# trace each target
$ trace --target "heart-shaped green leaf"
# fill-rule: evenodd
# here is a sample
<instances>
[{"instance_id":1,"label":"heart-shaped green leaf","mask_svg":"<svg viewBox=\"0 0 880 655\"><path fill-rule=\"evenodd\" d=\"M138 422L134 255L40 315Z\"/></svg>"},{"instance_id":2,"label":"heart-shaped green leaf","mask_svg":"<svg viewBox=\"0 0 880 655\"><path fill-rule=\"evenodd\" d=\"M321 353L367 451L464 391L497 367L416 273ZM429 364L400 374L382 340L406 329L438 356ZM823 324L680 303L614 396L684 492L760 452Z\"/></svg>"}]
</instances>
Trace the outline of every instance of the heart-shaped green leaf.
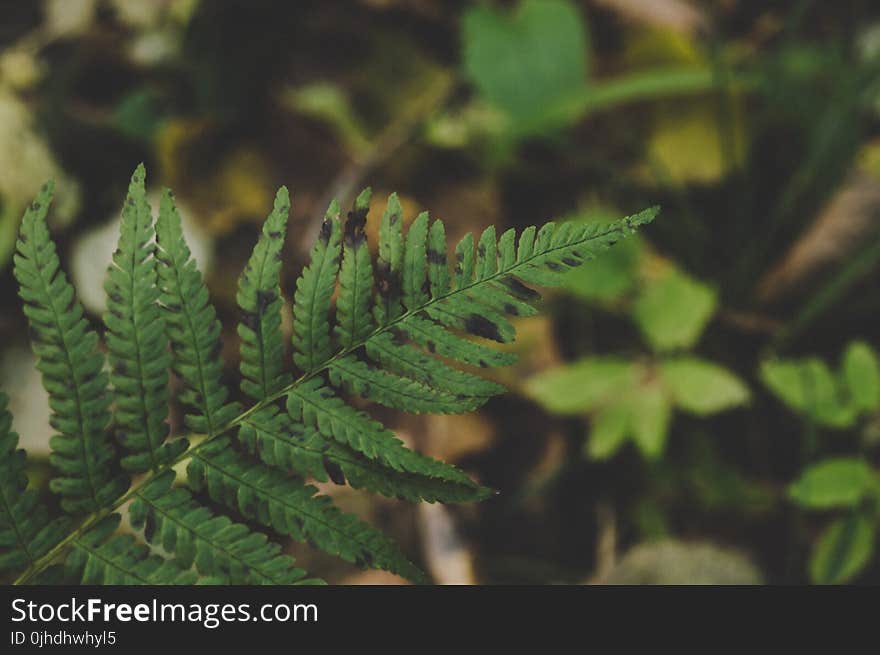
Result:
<instances>
[{"instance_id":1,"label":"heart-shaped green leaf","mask_svg":"<svg viewBox=\"0 0 880 655\"><path fill-rule=\"evenodd\" d=\"M463 32L463 58L466 73L484 99L507 115L511 122L510 131L520 136L537 133L561 125L580 114L587 80L587 38L582 17L574 4L566 0L524 0L513 14L482 6L472 8L464 15Z\"/></svg>"}]
</instances>

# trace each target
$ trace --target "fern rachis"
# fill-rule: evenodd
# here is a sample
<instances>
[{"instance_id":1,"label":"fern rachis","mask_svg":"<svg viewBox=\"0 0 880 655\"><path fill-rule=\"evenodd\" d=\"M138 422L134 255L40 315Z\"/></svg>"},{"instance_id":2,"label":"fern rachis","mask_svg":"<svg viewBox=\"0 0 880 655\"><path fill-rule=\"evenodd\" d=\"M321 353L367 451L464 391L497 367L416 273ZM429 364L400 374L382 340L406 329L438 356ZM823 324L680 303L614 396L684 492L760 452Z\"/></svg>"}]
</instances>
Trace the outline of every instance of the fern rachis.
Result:
<instances>
[{"instance_id":1,"label":"fern rachis","mask_svg":"<svg viewBox=\"0 0 880 655\"><path fill-rule=\"evenodd\" d=\"M510 364L511 355L490 348L484 340L511 341L515 330L507 317L532 314L538 295L524 283L548 286L559 282L559 273L582 263L654 217L653 209L607 226L546 225L496 237L494 227L484 231L477 242L468 234L454 249L454 267L449 270L444 224L421 213L403 235L399 203L393 195L381 220L377 261L370 256L364 231L370 191L361 194L344 224L333 202L293 297L293 362L300 373L295 378L282 360L280 265L290 199L282 187L238 285L241 396L251 404L243 408L221 380L220 323L184 238L172 195L165 191L155 226L145 197L143 166L134 172L124 208L119 246L107 277L108 310L104 320L110 364L109 379L98 346L59 264L44 221L53 190L47 185L23 218L14 266L53 414L52 463L59 472L51 484L68 516L52 521L31 491L21 494L24 460L4 407L0 407L0 571L18 573L17 583L44 579L51 573L91 583L299 583L305 574L271 540L224 515L242 515L276 534L306 541L357 564L388 569L420 582L424 577L384 535L355 517L342 512L305 480L310 477L416 501L462 502L483 499L490 493L456 468L409 450L388 428L344 399L350 393L384 406L416 412L455 413L476 409L503 389L465 369ZM166 423L169 367L182 379L187 435L171 439ZM131 523L140 536L117 535L118 509L131 501ZM188 460L186 485L178 485L171 467ZM51 566L67 558L64 573Z\"/></svg>"}]
</instances>

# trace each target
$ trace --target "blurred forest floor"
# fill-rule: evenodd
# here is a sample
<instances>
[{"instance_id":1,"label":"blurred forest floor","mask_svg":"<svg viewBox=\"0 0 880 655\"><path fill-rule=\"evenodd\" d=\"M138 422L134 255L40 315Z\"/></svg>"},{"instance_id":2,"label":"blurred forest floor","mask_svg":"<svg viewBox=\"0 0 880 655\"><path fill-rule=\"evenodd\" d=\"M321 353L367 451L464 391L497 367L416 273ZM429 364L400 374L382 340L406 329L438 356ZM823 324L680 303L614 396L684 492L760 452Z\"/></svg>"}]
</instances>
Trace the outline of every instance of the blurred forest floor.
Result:
<instances>
[{"instance_id":1,"label":"blurred forest floor","mask_svg":"<svg viewBox=\"0 0 880 655\"><path fill-rule=\"evenodd\" d=\"M605 221L660 203L663 213L644 233L573 273L565 290L548 294L541 316L517 320L519 363L495 375L512 390L471 416L381 416L420 451L456 463L499 494L479 506L414 505L379 499L328 483L322 489L387 532L440 583L841 582L880 583L880 561L874 547L880 525L880 277L880 5L870 0L703 0L530 0L474 3L422 0L270 1L146 0L0 0L0 387L9 392L23 448L45 461L52 428L11 273L11 255L20 214L46 178L55 177L59 193L51 224L67 269L96 323L103 309L103 276L115 243L119 208L132 169L144 160L150 189L172 186L185 216L185 228L226 327L235 325L235 282L281 183L292 189L293 205L282 283L289 295L330 199L348 203L369 184L376 204L367 227L373 241L387 194L399 192L407 221L425 208L445 221L451 240L494 224L499 231L550 220ZM291 543L302 566L333 583L397 583L393 575L360 570ZM231 379L237 370L237 335L230 328L223 342ZM32 484L45 485L48 463L32 470Z\"/></svg>"}]
</instances>

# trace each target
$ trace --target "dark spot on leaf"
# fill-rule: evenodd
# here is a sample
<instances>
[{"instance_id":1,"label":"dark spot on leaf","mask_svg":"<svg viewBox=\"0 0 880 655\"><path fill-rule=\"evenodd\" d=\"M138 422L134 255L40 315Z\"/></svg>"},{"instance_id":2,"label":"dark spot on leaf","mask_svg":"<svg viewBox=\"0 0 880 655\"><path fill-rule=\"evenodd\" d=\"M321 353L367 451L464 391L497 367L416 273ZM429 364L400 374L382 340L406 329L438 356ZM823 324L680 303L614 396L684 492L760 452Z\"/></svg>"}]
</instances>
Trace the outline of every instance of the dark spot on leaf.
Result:
<instances>
[{"instance_id":1,"label":"dark spot on leaf","mask_svg":"<svg viewBox=\"0 0 880 655\"><path fill-rule=\"evenodd\" d=\"M438 265L446 265L446 254L432 249L427 249L427 258L430 263Z\"/></svg>"},{"instance_id":2,"label":"dark spot on leaf","mask_svg":"<svg viewBox=\"0 0 880 655\"><path fill-rule=\"evenodd\" d=\"M486 317L478 314L472 314L465 320L464 329L471 334L500 342L504 341L497 325Z\"/></svg>"},{"instance_id":3,"label":"dark spot on leaf","mask_svg":"<svg viewBox=\"0 0 880 655\"><path fill-rule=\"evenodd\" d=\"M515 297L521 300L532 301L536 301L541 299L541 295L539 293L528 287L515 278L511 277L504 277L501 281L511 294Z\"/></svg>"},{"instance_id":4,"label":"dark spot on leaf","mask_svg":"<svg viewBox=\"0 0 880 655\"><path fill-rule=\"evenodd\" d=\"M488 368L489 365L488 364L485 359L480 359L478 363L481 368Z\"/></svg>"},{"instance_id":5,"label":"dark spot on leaf","mask_svg":"<svg viewBox=\"0 0 880 655\"><path fill-rule=\"evenodd\" d=\"M323 460L323 465L331 480L338 485L346 485L346 479L343 470L339 465L326 457Z\"/></svg>"},{"instance_id":6,"label":"dark spot on leaf","mask_svg":"<svg viewBox=\"0 0 880 655\"><path fill-rule=\"evenodd\" d=\"M345 226L344 236L345 246L353 248L357 247L364 243L366 236L364 228L365 228L367 213L367 208L353 211L348 213L348 217Z\"/></svg>"},{"instance_id":7,"label":"dark spot on leaf","mask_svg":"<svg viewBox=\"0 0 880 655\"><path fill-rule=\"evenodd\" d=\"M580 262L576 259L572 257L565 257L562 261L567 265L571 267L576 267L580 265Z\"/></svg>"},{"instance_id":8,"label":"dark spot on leaf","mask_svg":"<svg viewBox=\"0 0 880 655\"><path fill-rule=\"evenodd\" d=\"M383 260L379 260L376 265L377 283L377 288L381 296L387 300L399 295L400 282L399 276L391 271L390 264Z\"/></svg>"},{"instance_id":9,"label":"dark spot on leaf","mask_svg":"<svg viewBox=\"0 0 880 655\"><path fill-rule=\"evenodd\" d=\"M279 239L282 235L283 234L279 231L270 231L268 234L269 237L274 240Z\"/></svg>"},{"instance_id":10,"label":"dark spot on leaf","mask_svg":"<svg viewBox=\"0 0 880 655\"><path fill-rule=\"evenodd\" d=\"M321 225L321 229L320 233L319 238L324 244L328 243L332 234L332 225L330 219L324 219Z\"/></svg>"},{"instance_id":11,"label":"dark spot on leaf","mask_svg":"<svg viewBox=\"0 0 880 655\"><path fill-rule=\"evenodd\" d=\"M429 341L426 343L426 347L430 353L436 353L436 345L434 341Z\"/></svg>"},{"instance_id":12,"label":"dark spot on leaf","mask_svg":"<svg viewBox=\"0 0 880 655\"><path fill-rule=\"evenodd\" d=\"M37 201L33 201L31 205L31 209L35 212L40 210L41 208L41 204Z\"/></svg>"},{"instance_id":13,"label":"dark spot on leaf","mask_svg":"<svg viewBox=\"0 0 880 655\"><path fill-rule=\"evenodd\" d=\"M514 316L519 316L519 310L514 304L510 303L505 303L504 307L504 311L508 314Z\"/></svg>"},{"instance_id":14,"label":"dark spot on leaf","mask_svg":"<svg viewBox=\"0 0 880 655\"><path fill-rule=\"evenodd\" d=\"M144 535L147 542L152 542L155 533L156 525L154 517L151 512L147 512L144 527Z\"/></svg>"},{"instance_id":15,"label":"dark spot on leaf","mask_svg":"<svg viewBox=\"0 0 880 655\"><path fill-rule=\"evenodd\" d=\"M256 314L249 312L242 312L241 317L241 323L251 329L255 331L259 323L259 318Z\"/></svg>"},{"instance_id":16,"label":"dark spot on leaf","mask_svg":"<svg viewBox=\"0 0 880 655\"><path fill-rule=\"evenodd\" d=\"M480 258L481 258L485 257L486 253L486 249L485 244L479 244L478 247L478 254Z\"/></svg>"},{"instance_id":17,"label":"dark spot on leaf","mask_svg":"<svg viewBox=\"0 0 880 655\"><path fill-rule=\"evenodd\" d=\"M561 267L560 266L557 262L550 261L546 263L546 267L551 270L554 271L559 271Z\"/></svg>"},{"instance_id":18,"label":"dark spot on leaf","mask_svg":"<svg viewBox=\"0 0 880 655\"><path fill-rule=\"evenodd\" d=\"M277 293L273 290L261 290L263 289L257 291L257 301L258 311L261 315L265 313L267 309L277 298Z\"/></svg>"}]
</instances>

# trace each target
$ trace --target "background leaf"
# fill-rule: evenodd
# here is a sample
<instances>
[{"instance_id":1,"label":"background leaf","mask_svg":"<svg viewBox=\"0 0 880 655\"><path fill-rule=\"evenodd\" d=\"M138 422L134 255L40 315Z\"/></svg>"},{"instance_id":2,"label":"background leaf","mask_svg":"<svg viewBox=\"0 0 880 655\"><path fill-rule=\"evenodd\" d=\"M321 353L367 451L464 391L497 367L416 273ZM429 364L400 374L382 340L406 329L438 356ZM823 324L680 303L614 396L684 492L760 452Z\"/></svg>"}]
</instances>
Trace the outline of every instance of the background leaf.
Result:
<instances>
[{"instance_id":1,"label":"background leaf","mask_svg":"<svg viewBox=\"0 0 880 655\"><path fill-rule=\"evenodd\" d=\"M812 581L819 584L839 584L851 580L865 567L873 554L875 539L874 535L875 527L872 521L860 515L854 515L834 522L825 530L815 547L809 566Z\"/></svg>"},{"instance_id":2,"label":"background leaf","mask_svg":"<svg viewBox=\"0 0 880 655\"><path fill-rule=\"evenodd\" d=\"M806 358L799 360L768 360L763 363L760 370L761 379L784 403L794 410L805 414L821 424L831 427L840 428L851 426L855 418L855 413L852 406L845 403L835 377L824 362L816 358Z\"/></svg>"},{"instance_id":3,"label":"background leaf","mask_svg":"<svg viewBox=\"0 0 880 655\"><path fill-rule=\"evenodd\" d=\"M880 365L874 352L865 342L858 341L850 344L845 352L843 362L843 376L854 404L858 410L875 411L880 407Z\"/></svg>"},{"instance_id":4,"label":"background leaf","mask_svg":"<svg viewBox=\"0 0 880 655\"><path fill-rule=\"evenodd\" d=\"M852 458L837 458L826 460L805 469L800 478L790 486L789 493L792 499L804 508L823 509L835 507L850 507L856 505L866 493L873 477L873 472L864 460Z\"/></svg>"},{"instance_id":5,"label":"background leaf","mask_svg":"<svg viewBox=\"0 0 880 655\"><path fill-rule=\"evenodd\" d=\"M474 7L466 13L463 20L464 64L465 72L482 96L492 104L506 113L511 120L511 131L521 134L535 133L566 121L566 105L583 94L586 87L588 50L583 20L576 6L565 0L524 0L513 13L503 13L486 6Z\"/></svg>"},{"instance_id":6,"label":"background leaf","mask_svg":"<svg viewBox=\"0 0 880 655\"><path fill-rule=\"evenodd\" d=\"M685 274L674 269L670 269L657 279L650 281L636 302L634 308L634 317L643 335L655 351L666 351L682 348L690 348L695 345L716 307L717 295L711 288Z\"/></svg>"},{"instance_id":7,"label":"background leaf","mask_svg":"<svg viewBox=\"0 0 880 655\"><path fill-rule=\"evenodd\" d=\"M681 357L662 362L662 375L678 407L699 416L705 416L744 404L749 400L749 390L741 380L725 368L713 363L693 357Z\"/></svg>"},{"instance_id":8,"label":"background leaf","mask_svg":"<svg viewBox=\"0 0 880 655\"><path fill-rule=\"evenodd\" d=\"M632 385L635 379L636 367L628 361L612 358L586 358L577 362L545 371L529 379L525 386L526 393L539 403L547 411L557 414L575 414L584 413L597 407L608 398L619 391Z\"/></svg>"}]
</instances>

